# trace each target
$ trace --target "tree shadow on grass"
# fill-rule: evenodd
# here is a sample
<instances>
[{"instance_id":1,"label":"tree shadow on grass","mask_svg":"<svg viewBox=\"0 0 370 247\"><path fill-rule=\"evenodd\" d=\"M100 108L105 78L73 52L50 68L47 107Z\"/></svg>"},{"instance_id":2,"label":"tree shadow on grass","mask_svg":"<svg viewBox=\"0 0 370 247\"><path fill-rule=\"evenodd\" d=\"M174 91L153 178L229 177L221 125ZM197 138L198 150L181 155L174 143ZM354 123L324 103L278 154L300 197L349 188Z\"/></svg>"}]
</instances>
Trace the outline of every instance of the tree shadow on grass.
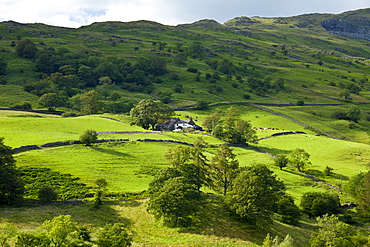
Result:
<instances>
[{"instance_id":1,"label":"tree shadow on grass","mask_svg":"<svg viewBox=\"0 0 370 247\"><path fill-rule=\"evenodd\" d=\"M92 203L85 203L78 205L51 204L49 205L38 205L15 208L7 208L1 210L2 220L18 225L22 225L22 227L33 228L39 228L45 220L50 220L59 215L72 215L72 221L76 222L81 225L90 225L96 227L101 227L109 223L117 223L115 222L123 223L128 226L134 224L129 219L122 217L116 209L107 203L99 206L99 208L94 208Z\"/></svg>"},{"instance_id":2,"label":"tree shadow on grass","mask_svg":"<svg viewBox=\"0 0 370 247\"><path fill-rule=\"evenodd\" d=\"M91 146L93 147L89 147L96 151L107 154L116 156L127 157L131 156L130 154L126 153L119 152L111 149L104 149L106 148L97 147Z\"/></svg>"},{"instance_id":3,"label":"tree shadow on grass","mask_svg":"<svg viewBox=\"0 0 370 247\"><path fill-rule=\"evenodd\" d=\"M221 196L213 195L206 195L205 201L201 206L197 219L198 220L193 227L181 229L181 232L186 233L220 237L224 238L235 239L247 242L251 242L255 243L262 244L266 234L262 229L255 226L250 226L246 223L239 220L237 216L233 213L228 210Z\"/></svg>"}]
</instances>

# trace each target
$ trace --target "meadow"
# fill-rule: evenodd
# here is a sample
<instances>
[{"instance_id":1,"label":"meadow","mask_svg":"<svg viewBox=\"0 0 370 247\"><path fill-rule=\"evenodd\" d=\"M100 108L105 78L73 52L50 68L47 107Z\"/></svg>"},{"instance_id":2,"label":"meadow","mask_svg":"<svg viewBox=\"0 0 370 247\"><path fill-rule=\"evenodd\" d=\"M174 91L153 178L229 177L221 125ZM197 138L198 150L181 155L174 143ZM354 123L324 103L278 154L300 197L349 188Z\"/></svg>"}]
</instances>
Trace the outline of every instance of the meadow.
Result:
<instances>
[{"instance_id":1,"label":"meadow","mask_svg":"<svg viewBox=\"0 0 370 247\"><path fill-rule=\"evenodd\" d=\"M155 172L168 165L163 155L169 148L179 145L174 143L135 141L139 139L156 139L180 141L191 143L198 137L203 138L213 146L204 150L209 161L217 151L217 146L224 142L207 135L194 133L152 132L143 133L139 127L130 125L130 118L125 115L104 114L71 118L63 118L53 115L8 111L0 111L1 132L7 145L18 146L65 140L77 140L84 130L91 129L98 131L140 131L136 133L112 134L100 134L98 139L128 139L130 141L102 143L91 146L75 145L45 148L18 153L15 157L18 167L44 167L63 173L67 173L79 178L82 182L93 188L96 178L104 178L108 183L107 192L130 193L141 192L146 190ZM283 237L290 233L296 241L297 246L305 246L311 232L315 230L314 221L303 217L299 226L291 226L281 223L279 217L274 217L274 223L270 229L258 229L250 228L229 217L226 210L215 203L211 203L216 211L211 212L208 208L201 212L202 218L195 227L184 231L177 229L163 228L146 210L146 200L135 200L104 204L97 214L91 214L92 207L89 203L77 206L58 205L42 206L30 205L20 213L18 208L1 208L1 223L11 222L17 225L20 230L33 231L45 220L60 214L71 214L74 220L93 229L110 222L122 222L127 224L134 237L135 246L252 246L262 243L267 233ZM281 170L273 165L273 159L269 154L288 154L296 148L303 148L311 155L310 160L313 164L306 167L307 172L326 182L343 188L350 178L359 172L367 169L370 149L367 144L331 139L324 136L317 136L316 133L288 119L248 106L235 106L243 119L249 120L257 130L258 137L266 137L282 131L303 131L307 134L299 134L271 137L245 147L232 147L241 166L249 166L255 164L266 164L286 184L288 192L298 204L303 193L311 191L323 191L338 192L324 184L315 182L290 166ZM176 112L179 117L191 116L201 123L206 116L215 110L225 112L228 106L218 106L207 110ZM350 203L352 199L347 193L340 193L342 203ZM326 166L334 168L332 176L325 176L323 172ZM234 230L224 233L225 228ZM213 192L207 188L203 189L208 192ZM210 197L210 201L219 199ZM259 152L255 148L264 151Z\"/></svg>"}]
</instances>

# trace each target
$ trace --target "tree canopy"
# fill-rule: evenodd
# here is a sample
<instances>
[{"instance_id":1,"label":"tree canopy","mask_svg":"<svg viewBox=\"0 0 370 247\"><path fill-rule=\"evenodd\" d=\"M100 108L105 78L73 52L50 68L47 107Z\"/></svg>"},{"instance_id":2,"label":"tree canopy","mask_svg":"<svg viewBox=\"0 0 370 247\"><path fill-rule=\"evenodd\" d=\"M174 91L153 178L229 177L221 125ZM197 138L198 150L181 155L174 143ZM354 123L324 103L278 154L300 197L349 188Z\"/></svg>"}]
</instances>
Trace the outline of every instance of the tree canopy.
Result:
<instances>
[{"instance_id":1,"label":"tree canopy","mask_svg":"<svg viewBox=\"0 0 370 247\"><path fill-rule=\"evenodd\" d=\"M1 176L0 185L0 204L9 204L14 203L22 199L24 192L24 184L21 177L21 173L16 169L16 162L13 156L13 152L12 148L4 144L4 138L0 136L0 178Z\"/></svg>"},{"instance_id":2,"label":"tree canopy","mask_svg":"<svg viewBox=\"0 0 370 247\"><path fill-rule=\"evenodd\" d=\"M225 196L232 184L233 179L237 176L238 173L239 163L236 159L236 155L232 151L227 145L222 145L215 156L211 160L210 168L211 186L215 191L223 193Z\"/></svg>"},{"instance_id":3,"label":"tree canopy","mask_svg":"<svg viewBox=\"0 0 370 247\"><path fill-rule=\"evenodd\" d=\"M170 117L173 113L173 111L161 101L156 101L148 99L144 99L139 102L135 107L131 109L130 114L133 120L131 124L139 126L145 129L149 129L151 127L152 130L155 130L155 127L159 120L163 118Z\"/></svg>"},{"instance_id":4,"label":"tree canopy","mask_svg":"<svg viewBox=\"0 0 370 247\"><path fill-rule=\"evenodd\" d=\"M271 217L276 210L278 200L280 196L284 194L285 186L283 182L277 178L275 174L264 165L253 165L255 166L248 167L235 178L232 189L227 195L227 201L231 209L245 221L251 224L262 226L266 226L272 222Z\"/></svg>"}]
</instances>

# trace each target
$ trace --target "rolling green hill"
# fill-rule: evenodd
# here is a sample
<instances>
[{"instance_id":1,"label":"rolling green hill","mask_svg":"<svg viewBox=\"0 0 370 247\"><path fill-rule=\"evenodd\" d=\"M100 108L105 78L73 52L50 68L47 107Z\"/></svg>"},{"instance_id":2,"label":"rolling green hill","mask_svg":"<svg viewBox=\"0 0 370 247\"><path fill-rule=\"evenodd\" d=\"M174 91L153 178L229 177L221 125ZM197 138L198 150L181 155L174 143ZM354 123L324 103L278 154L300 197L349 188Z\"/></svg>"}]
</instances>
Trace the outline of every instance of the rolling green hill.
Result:
<instances>
[{"instance_id":1,"label":"rolling green hill","mask_svg":"<svg viewBox=\"0 0 370 247\"><path fill-rule=\"evenodd\" d=\"M169 165L162 155L177 142L193 143L199 135L212 145L204 151L209 160L223 141L202 133L170 132L151 132L132 125L128 112L131 106L143 99L153 98L162 100L175 109L178 117L192 116L201 125L204 118L216 110L224 114L230 105L234 105L241 118L250 121L260 140L243 147L232 147L242 167L265 163L286 184L288 192L298 204L303 193L311 191L326 191L338 194L342 203L350 203L354 200L349 194L333 189L329 184L343 189L352 176L368 169L369 160L370 94L369 70L370 54L370 8L335 15L325 14L310 14L284 18L238 17L221 24L211 20L201 20L187 25L167 26L149 21L96 23L76 29L50 26L42 24L23 24L10 21L0 23L0 109L0 137L5 137L4 144L15 147L77 140L85 129L100 131L99 139L125 139L87 146L73 145L45 147L17 153L15 158L19 167L49 168L57 172L70 174L91 187L97 177L108 180L108 191L116 193L139 193L147 188L156 171ZM194 228L186 230L163 228L145 211L147 199L106 203L100 211L101 215L91 213L88 203L78 206L53 205L24 208L0 208L0 227L8 222L15 223L20 230L33 232L45 220L60 214L71 214L79 223L86 224L90 229L100 227L109 222L124 222L134 234L134 246L246 246L261 245L267 233L283 237L291 233L298 246L307 246L309 236L316 228L314 220L303 217L298 226L285 225L277 215L270 229L253 229L232 218L222 205L217 203L218 197L209 195L208 202L214 211L203 208L201 214L205 216ZM296 147L308 151L312 163L305 171L322 181L317 183L290 166L281 170L273 165L273 155L291 153ZM58 115L16 111L25 101L30 103L33 109L47 110L37 102L46 93L55 93L64 102L54 108L61 111L75 113L79 116L65 118ZM85 116L79 106L81 95L93 89L100 93L99 103L103 106L94 114ZM354 109L361 111L357 122L337 117L342 113L346 115ZM30 59L31 50L18 51L27 39L38 49ZM205 109L187 108L202 100L210 105ZM334 168L331 176L326 176L324 171L327 166ZM275 135L281 132L298 132L301 134ZM169 142L155 142L160 139ZM362 227L367 230L366 222Z\"/></svg>"}]
</instances>

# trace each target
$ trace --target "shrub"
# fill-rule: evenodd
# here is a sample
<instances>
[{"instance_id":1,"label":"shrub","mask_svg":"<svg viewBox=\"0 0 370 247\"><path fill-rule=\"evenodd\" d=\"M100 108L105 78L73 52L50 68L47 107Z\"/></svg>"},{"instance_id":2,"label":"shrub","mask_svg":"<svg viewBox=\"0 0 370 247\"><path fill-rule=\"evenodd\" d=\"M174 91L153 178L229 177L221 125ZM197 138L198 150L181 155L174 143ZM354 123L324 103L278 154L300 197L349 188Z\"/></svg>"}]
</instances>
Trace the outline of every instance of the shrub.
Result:
<instances>
[{"instance_id":1,"label":"shrub","mask_svg":"<svg viewBox=\"0 0 370 247\"><path fill-rule=\"evenodd\" d=\"M80 141L87 146L88 146L95 142L98 138L98 133L97 135L96 131L92 130L86 130L80 137Z\"/></svg>"},{"instance_id":2,"label":"shrub","mask_svg":"<svg viewBox=\"0 0 370 247\"><path fill-rule=\"evenodd\" d=\"M77 116L76 113L66 112L61 115L63 118L73 117L76 117Z\"/></svg>"},{"instance_id":3,"label":"shrub","mask_svg":"<svg viewBox=\"0 0 370 247\"><path fill-rule=\"evenodd\" d=\"M251 96L248 94L243 94L243 98L246 99L250 99Z\"/></svg>"},{"instance_id":4,"label":"shrub","mask_svg":"<svg viewBox=\"0 0 370 247\"><path fill-rule=\"evenodd\" d=\"M30 102L26 101L23 102L18 104L16 104L14 105L9 108L15 109L28 110L32 110L32 106Z\"/></svg>"},{"instance_id":5,"label":"shrub","mask_svg":"<svg viewBox=\"0 0 370 247\"><path fill-rule=\"evenodd\" d=\"M298 106L303 106L304 105L304 101L302 100L298 100L297 103Z\"/></svg>"},{"instance_id":6,"label":"shrub","mask_svg":"<svg viewBox=\"0 0 370 247\"><path fill-rule=\"evenodd\" d=\"M58 196L58 195L54 190L54 189L48 186L43 186L45 187L40 188L38 192L38 199L45 202L48 202L57 200Z\"/></svg>"},{"instance_id":7,"label":"shrub","mask_svg":"<svg viewBox=\"0 0 370 247\"><path fill-rule=\"evenodd\" d=\"M178 74L174 73L172 73L169 75L169 79L174 80L179 80L180 79Z\"/></svg>"},{"instance_id":8,"label":"shrub","mask_svg":"<svg viewBox=\"0 0 370 247\"><path fill-rule=\"evenodd\" d=\"M196 73L198 72L198 69L191 67L187 69L187 72Z\"/></svg>"}]
</instances>

